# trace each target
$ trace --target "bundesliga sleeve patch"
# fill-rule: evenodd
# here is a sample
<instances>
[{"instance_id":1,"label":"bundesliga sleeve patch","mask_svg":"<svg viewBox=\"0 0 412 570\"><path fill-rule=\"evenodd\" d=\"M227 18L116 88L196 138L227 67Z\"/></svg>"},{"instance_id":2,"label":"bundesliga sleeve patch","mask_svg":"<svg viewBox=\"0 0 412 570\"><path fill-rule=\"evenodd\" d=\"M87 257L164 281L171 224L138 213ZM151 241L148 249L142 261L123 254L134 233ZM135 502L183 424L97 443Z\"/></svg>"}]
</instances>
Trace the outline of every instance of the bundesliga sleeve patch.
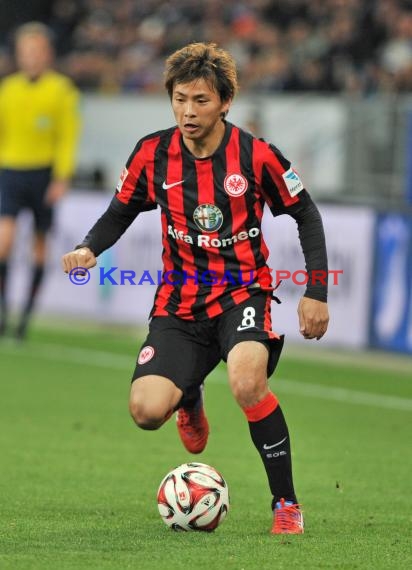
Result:
<instances>
[{"instance_id":1,"label":"bundesliga sleeve patch","mask_svg":"<svg viewBox=\"0 0 412 570\"><path fill-rule=\"evenodd\" d=\"M117 191L120 192L123 186L125 180L128 174L128 171L126 167L124 167L122 171L117 185L116 188Z\"/></svg>"},{"instance_id":2,"label":"bundesliga sleeve patch","mask_svg":"<svg viewBox=\"0 0 412 570\"><path fill-rule=\"evenodd\" d=\"M291 197L296 196L300 191L304 189L303 183L296 172L291 168L282 174L283 179Z\"/></svg>"}]
</instances>

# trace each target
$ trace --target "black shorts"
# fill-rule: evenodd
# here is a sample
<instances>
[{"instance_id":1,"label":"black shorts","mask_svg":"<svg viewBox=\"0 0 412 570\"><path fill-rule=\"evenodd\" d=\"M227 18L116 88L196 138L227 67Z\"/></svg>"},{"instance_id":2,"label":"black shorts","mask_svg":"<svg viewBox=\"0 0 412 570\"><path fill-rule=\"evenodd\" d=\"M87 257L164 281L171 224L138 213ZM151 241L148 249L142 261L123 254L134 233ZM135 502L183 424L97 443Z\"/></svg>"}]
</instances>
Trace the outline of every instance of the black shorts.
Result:
<instances>
[{"instance_id":1,"label":"black shorts","mask_svg":"<svg viewBox=\"0 0 412 570\"><path fill-rule=\"evenodd\" d=\"M147 375L160 375L168 378L183 391L185 399L189 400L196 397L200 385L221 360L226 362L230 350L239 342L252 340L264 343L269 350L268 377L274 372L283 346L284 337L276 335L271 329L271 295L258 290L251 298L216 317L205 321L188 321L171 315L163 317L154 317L150 322L148 335L140 350L132 381Z\"/></svg>"},{"instance_id":2,"label":"black shorts","mask_svg":"<svg viewBox=\"0 0 412 570\"><path fill-rule=\"evenodd\" d=\"M52 222L53 211L51 207L45 204L45 195L51 180L51 168L43 168L39 169L24 170L4 169L0 170L0 216L7 216L16 217L21 210L27 209L33 212L35 227L37 231L44 233L50 229Z\"/></svg>"}]
</instances>

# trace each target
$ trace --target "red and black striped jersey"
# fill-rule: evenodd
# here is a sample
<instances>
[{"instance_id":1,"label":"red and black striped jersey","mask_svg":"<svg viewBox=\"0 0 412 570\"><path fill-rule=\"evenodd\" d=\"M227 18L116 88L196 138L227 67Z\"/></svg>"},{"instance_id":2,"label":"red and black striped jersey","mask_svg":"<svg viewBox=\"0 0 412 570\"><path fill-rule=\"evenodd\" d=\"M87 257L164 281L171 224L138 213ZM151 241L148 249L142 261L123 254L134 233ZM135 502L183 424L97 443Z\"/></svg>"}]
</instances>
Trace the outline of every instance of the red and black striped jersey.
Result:
<instances>
[{"instance_id":1,"label":"red and black striped jersey","mask_svg":"<svg viewBox=\"0 0 412 570\"><path fill-rule=\"evenodd\" d=\"M265 274L264 282L260 281L260 286L270 289L271 283L266 263L269 253L262 234L261 223L265 202L275 216L284 213L293 214L303 208L307 194L300 179L287 160L276 147L231 124L226 121L224 138L212 157L196 158L186 147L179 129L174 127L148 135L138 142L121 175L114 201L122 204L122 210L134 218L141 211L158 206L161 210L163 254L163 273L170 277L157 288L151 316L173 314L184 319L201 320L214 317L249 298L256 289L259 275Z\"/></svg>"},{"instance_id":2,"label":"red and black striped jersey","mask_svg":"<svg viewBox=\"0 0 412 570\"><path fill-rule=\"evenodd\" d=\"M259 281L258 276L264 274L264 287L270 287L269 271L265 272L268 250L260 229L265 202L275 215L289 211L297 211L304 186L290 164L276 148L227 122L225 134L217 150L208 158L196 158L185 146L179 129L175 127L152 134L139 141L127 163L118 186L116 198L133 213L152 205L161 207L163 254L163 272L169 277L159 287L156 293L152 316L172 314L187 319L205 319L213 317L235 305L248 299L253 292L253 282Z\"/></svg>"}]
</instances>

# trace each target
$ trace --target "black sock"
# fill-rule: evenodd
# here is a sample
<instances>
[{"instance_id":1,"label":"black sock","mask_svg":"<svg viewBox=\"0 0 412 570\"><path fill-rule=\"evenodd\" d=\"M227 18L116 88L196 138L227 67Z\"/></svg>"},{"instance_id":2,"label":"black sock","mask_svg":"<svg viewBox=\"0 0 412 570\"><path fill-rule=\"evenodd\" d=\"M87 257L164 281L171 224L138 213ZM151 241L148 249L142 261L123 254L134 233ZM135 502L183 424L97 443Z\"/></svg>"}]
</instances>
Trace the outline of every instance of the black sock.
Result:
<instances>
[{"instance_id":1,"label":"black sock","mask_svg":"<svg viewBox=\"0 0 412 570\"><path fill-rule=\"evenodd\" d=\"M7 317L6 289L7 276L8 270L8 265L7 261L0 261L0 334L4 331L6 327Z\"/></svg>"},{"instance_id":2,"label":"black sock","mask_svg":"<svg viewBox=\"0 0 412 570\"><path fill-rule=\"evenodd\" d=\"M261 456L267 475L270 488L273 496L272 509L281 498L297 503L293 482L290 442L288 428L279 404L274 411L264 418L258 421L254 422L249 421L249 427L252 439Z\"/></svg>"},{"instance_id":3,"label":"black sock","mask_svg":"<svg viewBox=\"0 0 412 570\"><path fill-rule=\"evenodd\" d=\"M36 265L33 269L31 282L28 296L27 301L22 313L21 319L18 326L17 333L17 337L24 337L26 332L27 327L34 305L44 273L44 265Z\"/></svg>"}]
</instances>

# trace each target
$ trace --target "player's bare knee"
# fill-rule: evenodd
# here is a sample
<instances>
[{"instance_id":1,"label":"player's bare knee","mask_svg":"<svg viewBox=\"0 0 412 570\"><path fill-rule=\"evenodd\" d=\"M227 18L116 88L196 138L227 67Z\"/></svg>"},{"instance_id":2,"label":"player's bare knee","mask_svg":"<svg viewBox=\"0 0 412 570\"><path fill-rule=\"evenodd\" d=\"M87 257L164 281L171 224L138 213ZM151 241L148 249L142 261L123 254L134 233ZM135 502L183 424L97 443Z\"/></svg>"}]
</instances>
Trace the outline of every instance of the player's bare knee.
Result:
<instances>
[{"instance_id":1,"label":"player's bare knee","mask_svg":"<svg viewBox=\"0 0 412 570\"><path fill-rule=\"evenodd\" d=\"M252 375L243 375L236 378L232 378L230 383L233 396L241 407L249 407L258 403L264 396L268 390L266 379L259 379Z\"/></svg>"},{"instance_id":2,"label":"player's bare knee","mask_svg":"<svg viewBox=\"0 0 412 570\"><path fill-rule=\"evenodd\" d=\"M135 422L138 427L144 430L153 431L159 429L163 424L163 417L161 420L157 419L150 418L144 417L146 418L139 418L137 421L135 417Z\"/></svg>"},{"instance_id":3,"label":"player's bare knee","mask_svg":"<svg viewBox=\"0 0 412 570\"><path fill-rule=\"evenodd\" d=\"M145 430L155 430L161 427L164 422L165 414L161 411L156 410L138 402L134 401L130 401L129 406L129 410L132 417L137 426Z\"/></svg>"}]
</instances>

